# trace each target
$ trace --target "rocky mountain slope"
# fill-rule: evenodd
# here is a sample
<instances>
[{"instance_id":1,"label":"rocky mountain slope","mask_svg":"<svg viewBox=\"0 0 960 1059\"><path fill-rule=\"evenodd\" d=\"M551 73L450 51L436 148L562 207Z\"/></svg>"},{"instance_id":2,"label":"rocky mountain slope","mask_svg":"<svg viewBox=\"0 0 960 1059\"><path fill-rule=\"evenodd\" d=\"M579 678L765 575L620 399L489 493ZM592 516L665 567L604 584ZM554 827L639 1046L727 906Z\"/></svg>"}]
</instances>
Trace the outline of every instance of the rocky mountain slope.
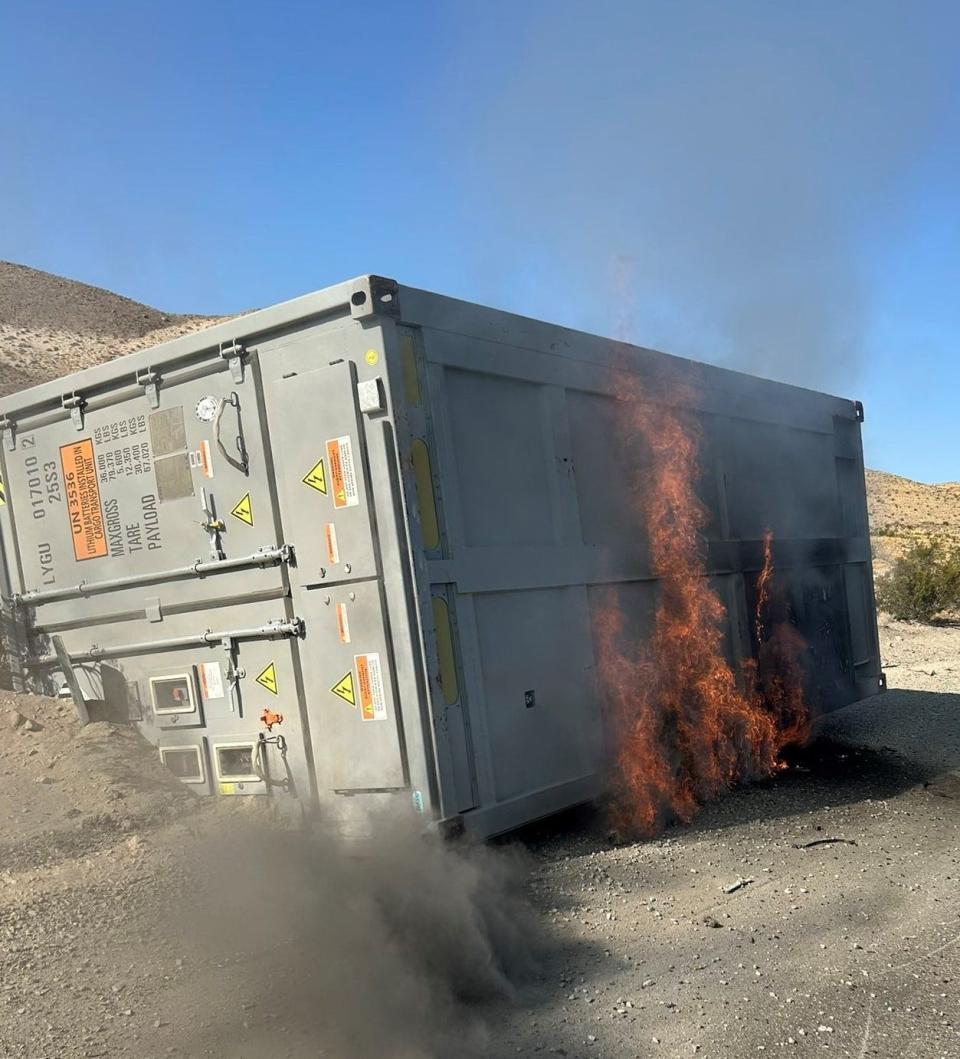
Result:
<instances>
[{"instance_id":1,"label":"rocky mountain slope","mask_svg":"<svg viewBox=\"0 0 960 1059\"><path fill-rule=\"evenodd\" d=\"M867 470L866 479L869 517L876 575L889 571L892 564L913 542L938 537L955 544L960 544L960 482L926 484L881 471Z\"/></svg>"},{"instance_id":2,"label":"rocky mountain slope","mask_svg":"<svg viewBox=\"0 0 960 1059\"><path fill-rule=\"evenodd\" d=\"M167 314L105 290L13 263L0 262L0 397L145 347L154 345L216 322L214 317Z\"/></svg>"}]
</instances>

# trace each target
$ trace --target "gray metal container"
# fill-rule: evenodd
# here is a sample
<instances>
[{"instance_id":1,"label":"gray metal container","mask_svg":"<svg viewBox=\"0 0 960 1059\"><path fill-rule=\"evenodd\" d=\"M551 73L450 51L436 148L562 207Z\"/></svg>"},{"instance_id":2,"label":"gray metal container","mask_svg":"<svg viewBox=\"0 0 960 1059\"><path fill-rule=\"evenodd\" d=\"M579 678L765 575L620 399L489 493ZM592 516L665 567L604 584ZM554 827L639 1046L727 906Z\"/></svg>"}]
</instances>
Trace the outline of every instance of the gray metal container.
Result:
<instances>
[{"instance_id":1,"label":"gray metal container","mask_svg":"<svg viewBox=\"0 0 960 1059\"><path fill-rule=\"evenodd\" d=\"M766 527L776 532L778 568L815 661L815 696L824 711L875 693L881 685L859 426L859 404L683 360L454 300L368 275L14 395L1 401L3 589L15 619L4 624L6 651L17 686L52 692L69 685L89 706L133 717L170 767L198 792L272 796L342 818L398 797L435 820L461 819L476 834L495 834L595 796L602 785L604 740L591 620L597 592L610 583L634 585L639 614L657 590L629 496L632 456L615 437L611 366L627 358L631 371L697 381L695 405L703 435L701 492L711 511L707 569L728 610L730 661L750 657L752 592Z\"/></svg>"}]
</instances>

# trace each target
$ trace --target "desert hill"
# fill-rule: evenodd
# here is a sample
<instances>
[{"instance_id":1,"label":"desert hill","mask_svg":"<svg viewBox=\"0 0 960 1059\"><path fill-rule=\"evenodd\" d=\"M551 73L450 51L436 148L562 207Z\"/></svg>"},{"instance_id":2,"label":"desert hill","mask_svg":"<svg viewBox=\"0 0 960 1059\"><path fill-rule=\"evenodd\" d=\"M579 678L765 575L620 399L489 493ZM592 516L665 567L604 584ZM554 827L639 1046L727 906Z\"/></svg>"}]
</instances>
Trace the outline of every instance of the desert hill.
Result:
<instances>
[{"instance_id":1,"label":"desert hill","mask_svg":"<svg viewBox=\"0 0 960 1059\"><path fill-rule=\"evenodd\" d=\"M213 317L168 314L96 287L9 262L0 262L0 397L148 346L152 346L217 322Z\"/></svg>"},{"instance_id":2,"label":"desert hill","mask_svg":"<svg viewBox=\"0 0 960 1059\"><path fill-rule=\"evenodd\" d=\"M876 574L885 573L894 560L914 541L938 537L960 544L960 483L925 484L885 472L867 469L866 476L868 507Z\"/></svg>"}]
</instances>

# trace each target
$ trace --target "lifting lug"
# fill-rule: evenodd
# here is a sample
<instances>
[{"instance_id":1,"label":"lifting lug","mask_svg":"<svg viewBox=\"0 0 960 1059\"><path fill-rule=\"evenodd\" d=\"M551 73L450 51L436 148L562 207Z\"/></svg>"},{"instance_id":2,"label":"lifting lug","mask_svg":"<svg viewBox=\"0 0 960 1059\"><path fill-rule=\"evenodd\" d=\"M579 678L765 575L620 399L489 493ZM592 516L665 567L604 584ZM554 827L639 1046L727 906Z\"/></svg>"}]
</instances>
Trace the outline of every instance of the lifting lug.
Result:
<instances>
[{"instance_id":1,"label":"lifting lug","mask_svg":"<svg viewBox=\"0 0 960 1059\"><path fill-rule=\"evenodd\" d=\"M73 424L78 431L82 431L84 427L84 409L87 403L85 399L82 395L76 393L72 393L67 395L62 396L61 401L62 406L65 410L69 410Z\"/></svg>"},{"instance_id":2,"label":"lifting lug","mask_svg":"<svg viewBox=\"0 0 960 1059\"><path fill-rule=\"evenodd\" d=\"M240 341L232 341L219 344L219 356L227 362L233 382L242 383L244 375L243 358L247 355L247 351Z\"/></svg>"},{"instance_id":3,"label":"lifting lug","mask_svg":"<svg viewBox=\"0 0 960 1059\"><path fill-rule=\"evenodd\" d=\"M137 384L143 388L152 408L159 408L159 388L161 380L160 374L149 367L145 372L139 373L136 378Z\"/></svg>"}]
</instances>

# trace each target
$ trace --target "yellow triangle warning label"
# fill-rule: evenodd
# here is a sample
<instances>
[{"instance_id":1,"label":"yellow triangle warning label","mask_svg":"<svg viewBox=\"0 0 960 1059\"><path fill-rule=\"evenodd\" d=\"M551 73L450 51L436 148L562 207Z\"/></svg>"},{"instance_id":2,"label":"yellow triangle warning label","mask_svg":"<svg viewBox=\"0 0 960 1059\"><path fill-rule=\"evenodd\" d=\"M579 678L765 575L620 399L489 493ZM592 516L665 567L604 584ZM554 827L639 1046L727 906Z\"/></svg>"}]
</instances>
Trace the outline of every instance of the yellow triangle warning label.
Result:
<instances>
[{"instance_id":1,"label":"yellow triangle warning label","mask_svg":"<svg viewBox=\"0 0 960 1059\"><path fill-rule=\"evenodd\" d=\"M271 662L256 678L256 682L274 695L278 694L277 680L275 663Z\"/></svg>"},{"instance_id":2,"label":"yellow triangle warning label","mask_svg":"<svg viewBox=\"0 0 960 1059\"><path fill-rule=\"evenodd\" d=\"M0 506L4 506L6 503L6 493L5 488L2 477L0 477Z\"/></svg>"},{"instance_id":3,"label":"yellow triangle warning label","mask_svg":"<svg viewBox=\"0 0 960 1059\"><path fill-rule=\"evenodd\" d=\"M254 523L250 493L247 493L234 507L230 514L248 526L253 527Z\"/></svg>"},{"instance_id":4,"label":"yellow triangle warning label","mask_svg":"<svg viewBox=\"0 0 960 1059\"><path fill-rule=\"evenodd\" d=\"M354 687L353 672L349 671L330 689L333 694L341 698L352 706L356 706L356 700Z\"/></svg>"},{"instance_id":5,"label":"yellow triangle warning label","mask_svg":"<svg viewBox=\"0 0 960 1059\"><path fill-rule=\"evenodd\" d=\"M320 459L302 480L305 484L325 495L327 494L327 488L324 464L324 460Z\"/></svg>"}]
</instances>

